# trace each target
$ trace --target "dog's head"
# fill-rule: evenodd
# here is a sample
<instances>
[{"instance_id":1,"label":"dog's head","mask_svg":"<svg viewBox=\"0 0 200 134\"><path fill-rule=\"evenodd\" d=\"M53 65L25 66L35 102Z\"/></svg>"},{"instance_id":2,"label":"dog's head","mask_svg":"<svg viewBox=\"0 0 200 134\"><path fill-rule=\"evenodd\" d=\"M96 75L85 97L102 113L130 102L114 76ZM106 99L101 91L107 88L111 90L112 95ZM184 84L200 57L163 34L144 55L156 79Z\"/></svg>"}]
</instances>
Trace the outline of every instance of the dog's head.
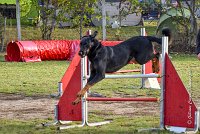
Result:
<instances>
[{"instance_id":1,"label":"dog's head","mask_svg":"<svg viewBox=\"0 0 200 134\"><path fill-rule=\"evenodd\" d=\"M153 58L152 61L152 69L153 73L159 73L160 70L159 65L159 60L160 54L158 53L156 53Z\"/></svg>"},{"instance_id":2,"label":"dog's head","mask_svg":"<svg viewBox=\"0 0 200 134\"><path fill-rule=\"evenodd\" d=\"M87 56L90 51L90 50L94 44L94 40L96 36L98 33L96 30L92 35L82 37L81 41L80 42L80 49L79 53L78 53L81 58L85 57L86 56Z\"/></svg>"}]
</instances>

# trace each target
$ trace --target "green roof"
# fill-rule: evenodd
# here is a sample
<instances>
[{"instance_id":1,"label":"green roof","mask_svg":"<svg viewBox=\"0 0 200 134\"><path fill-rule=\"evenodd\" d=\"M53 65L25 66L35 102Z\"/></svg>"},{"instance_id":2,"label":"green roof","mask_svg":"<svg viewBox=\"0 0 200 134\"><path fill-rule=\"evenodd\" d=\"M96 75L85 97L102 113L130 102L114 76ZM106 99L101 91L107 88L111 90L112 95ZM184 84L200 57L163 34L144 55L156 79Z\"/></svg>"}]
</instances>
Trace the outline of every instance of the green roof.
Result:
<instances>
[{"instance_id":1,"label":"green roof","mask_svg":"<svg viewBox=\"0 0 200 134\"><path fill-rule=\"evenodd\" d=\"M0 0L0 4L16 4L16 0Z\"/></svg>"}]
</instances>

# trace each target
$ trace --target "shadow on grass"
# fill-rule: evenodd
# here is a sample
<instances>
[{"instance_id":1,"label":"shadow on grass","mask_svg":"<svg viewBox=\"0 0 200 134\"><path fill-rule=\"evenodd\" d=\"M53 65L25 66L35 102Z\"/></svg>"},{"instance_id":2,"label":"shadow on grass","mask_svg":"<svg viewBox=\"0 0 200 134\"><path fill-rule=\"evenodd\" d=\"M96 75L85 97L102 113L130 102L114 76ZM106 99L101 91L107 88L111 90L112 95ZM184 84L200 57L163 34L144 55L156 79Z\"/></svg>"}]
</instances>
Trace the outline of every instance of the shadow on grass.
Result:
<instances>
[{"instance_id":1,"label":"shadow on grass","mask_svg":"<svg viewBox=\"0 0 200 134\"><path fill-rule=\"evenodd\" d=\"M5 62L5 57L6 53L4 52L0 52L0 62Z\"/></svg>"},{"instance_id":2,"label":"shadow on grass","mask_svg":"<svg viewBox=\"0 0 200 134\"><path fill-rule=\"evenodd\" d=\"M2 55L0 55L0 62L5 62L5 57Z\"/></svg>"}]
</instances>

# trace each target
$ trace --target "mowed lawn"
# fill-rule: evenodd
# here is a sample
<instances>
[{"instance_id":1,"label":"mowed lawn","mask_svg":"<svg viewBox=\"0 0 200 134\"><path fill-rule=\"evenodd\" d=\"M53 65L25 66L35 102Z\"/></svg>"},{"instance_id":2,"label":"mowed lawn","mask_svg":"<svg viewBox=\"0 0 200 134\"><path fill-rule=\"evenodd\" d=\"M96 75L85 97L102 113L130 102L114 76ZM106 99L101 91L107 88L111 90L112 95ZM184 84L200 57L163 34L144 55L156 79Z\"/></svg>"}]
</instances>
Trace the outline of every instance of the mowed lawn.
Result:
<instances>
[{"instance_id":1,"label":"mowed lawn","mask_svg":"<svg viewBox=\"0 0 200 134\"><path fill-rule=\"evenodd\" d=\"M27 96L45 96L48 98L50 94L57 92L58 84L65 72L70 63L69 61L46 61L30 63L16 62L5 62L4 57L5 53L0 53L0 93L7 94L21 94ZM107 115L112 121L112 123L107 125L96 127L90 127L76 128L65 130L58 131L56 126L46 127L41 127L41 123L45 122L49 122L53 121L53 118L40 119L36 119L24 120L14 119L0 118L1 125L0 126L0 134L52 134L59 133L82 134L94 133L117 134L115 133L127 134L138 133L137 130L144 128L152 128L159 127L159 116L153 116L145 115L134 117L136 116L116 116L111 113L104 111L98 111L98 109L92 113L89 121L97 121L107 119ZM97 92L104 95L108 97L121 96L142 96L159 97L160 93L160 90L139 89L140 85L140 79L117 79L115 80L104 80L97 84L91 89L93 92ZM200 72L200 62L197 60L195 55L179 54L170 54L171 59L177 71L181 78L194 100L194 101L198 101L200 98L199 86ZM136 27L135 29L126 29L121 31L123 34L122 39L125 39L133 35L138 35L140 32L140 27ZM77 39L78 35L74 36L67 35L66 29L62 29L62 32L58 32L59 34L54 35L55 39L60 39L69 37L69 39ZM112 32L108 30L108 37L110 40L114 40L118 37L113 35L113 30ZM126 69L136 69L141 67L137 65L129 65L123 68ZM148 27L149 34L153 35L155 27ZM36 32L31 34L26 29L26 34L30 34L33 40L35 37ZM158 131L157 133L168 133L170 132L164 131ZM126 35L126 30L133 30ZM27 40L29 39L24 34L24 39ZM67 36L63 37L63 34Z\"/></svg>"},{"instance_id":2,"label":"mowed lawn","mask_svg":"<svg viewBox=\"0 0 200 134\"><path fill-rule=\"evenodd\" d=\"M66 61L45 61L32 63L14 62L5 62L2 53L0 59L1 60L0 65L1 69L0 70L0 92L8 94L22 94L28 96L38 96L42 95L49 96L49 94L57 92L58 83L62 77L70 62ZM140 116L136 118L117 116L113 116L113 121L111 124L99 127L92 127L76 128L67 130L57 131L55 126L47 127L39 127L38 125L43 122L49 122L54 120L50 118L39 120L9 120L5 118L0 120L2 124L0 127L0 133L18 133L22 134L31 133L35 134L44 133L48 134L53 133L94 133L136 133L138 129L144 128L159 127L159 117L151 116ZM118 96L128 95L139 96L146 96L159 97L159 90L141 90L133 89L133 87L140 87L140 80L132 79L118 79L116 80L104 80L93 87L91 91L97 92L109 97ZM189 91L194 99L194 100L198 100L200 98L199 85L200 71L199 62L194 55L175 55L173 54L171 59L174 64L186 87L188 87ZM92 113L91 120L99 120L103 119L104 115L103 113L98 111ZM139 66L128 65L126 68L128 69L135 68L139 68ZM159 131L159 133L169 133L164 131ZM190 78L192 81L192 86L190 86Z\"/></svg>"}]
</instances>

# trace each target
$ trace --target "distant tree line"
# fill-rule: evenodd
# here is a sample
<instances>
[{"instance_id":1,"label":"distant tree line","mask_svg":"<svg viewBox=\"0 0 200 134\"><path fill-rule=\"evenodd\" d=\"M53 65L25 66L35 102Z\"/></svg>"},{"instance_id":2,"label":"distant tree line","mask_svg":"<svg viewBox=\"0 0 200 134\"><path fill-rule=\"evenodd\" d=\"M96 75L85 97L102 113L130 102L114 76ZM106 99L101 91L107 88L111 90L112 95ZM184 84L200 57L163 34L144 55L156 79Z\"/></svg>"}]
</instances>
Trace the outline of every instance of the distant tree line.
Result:
<instances>
[{"instance_id":1,"label":"distant tree line","mask_svg":"<svg viewBox=\"0 0 200 134\"><path fill-rule=\"evenodd\" d=\"M94 17L98 19L101 19L101 13L97 14L97 10L101 11L101 9L98 9L98 4L102 2L98 0L41 0L42 5L38 6L38 7L40 11L41 24L40 26L42 34L42 38L45 39L51 39L51 35L56 25L56 22L62 21L63 22L67 22L73 24L70 26L79 26L80 28L80 36L81 34L82 26L88 25L91 23L92 17ZM177 0L177 6L178 7L174 7L174 3L172 6L171 0L166 0L166 3L161 3L161 0L154 0L153 4L156 7L160 14L162 14L166 13L167 9L172 8L178 8L182 10L183 8L187 8L190 12L190 16L189 20L185 18L185 19L181 20L177 17L173 17L173 19L177 22L178 26L182 26L182 27L186 33L188 40L188 46L192 46L195 43L197 31L197 17L195 13L198 7L197 5L200 5L200 1L198 0ZM119 22L127 15L133 13L142 13L143 10L150 7L152 3L144 2L140 2L137 0L118 0L119 2L119 19L118 17ZM182 12L182 13L183 19L184 17L184 12ZM34 1L38 1L36 0L31 0Z\"/></svg>"}]
</instances>

